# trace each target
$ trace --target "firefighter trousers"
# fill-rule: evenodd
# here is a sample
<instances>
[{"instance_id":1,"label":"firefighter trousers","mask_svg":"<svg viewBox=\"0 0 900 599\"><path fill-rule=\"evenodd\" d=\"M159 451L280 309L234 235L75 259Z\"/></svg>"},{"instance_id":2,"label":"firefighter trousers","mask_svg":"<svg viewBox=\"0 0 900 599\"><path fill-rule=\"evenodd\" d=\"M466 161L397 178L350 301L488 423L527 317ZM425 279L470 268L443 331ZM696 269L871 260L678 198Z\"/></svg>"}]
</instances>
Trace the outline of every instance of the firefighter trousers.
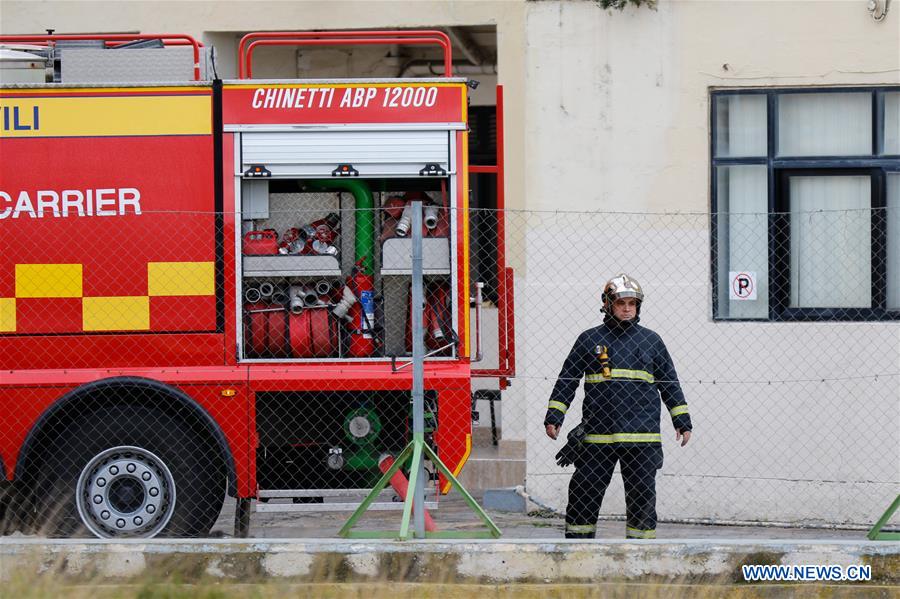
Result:
<instances>
[{"instance_id":1,"label":"firefighter trousers","mask_svg":"<svg viewBox=\"0 0 900 599\"><path fill-rule=\"evenodd\" d=\"M604 495L610 483L616 463L620 463L626 499L626 538L655 538L657 522L655 480L657 470L663 466L663 455L661 443L614 443L610 444L585 444L575 464L576 469L569 483L565 538L595 538L598 517Z\"/></svg>"}]
</instances>

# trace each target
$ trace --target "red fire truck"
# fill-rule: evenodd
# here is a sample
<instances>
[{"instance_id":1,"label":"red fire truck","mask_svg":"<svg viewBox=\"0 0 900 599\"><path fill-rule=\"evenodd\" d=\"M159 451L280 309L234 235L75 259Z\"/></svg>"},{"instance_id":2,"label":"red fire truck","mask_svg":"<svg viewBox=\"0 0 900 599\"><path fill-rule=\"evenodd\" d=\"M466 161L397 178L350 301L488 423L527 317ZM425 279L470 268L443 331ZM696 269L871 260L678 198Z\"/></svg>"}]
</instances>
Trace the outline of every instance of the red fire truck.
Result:
<instances>
[{"instance_id":1,"label":"red fire truck","mask_svg":"<svg viewBox=\"0 0 900 599\"><path fill-rule=\"evenodd\" d=\"M502 211L497 225L500 369L480 370L472 366L481 350L476 318L469 318L471 298L468 173L497 173L498 207L502 208L502 94L498 93L498 164L471 168L467 163L467 80L451 77L451 42L437 31L350 32L250 34L240 42L239 80L219 80L209 50L185 35L1 36L0 45L29 57L25 62L40 73L40 82L4 83L0 95L0 455L7 522L65 536L85 531L101 537L199 536L211 531L226 495L237 499L237 533L247 534L251 497L263 508L326 509L328 497L367 489L379 478L378 458L399 451L410 438L410 199L426 205L424 244L426 358L425 375L430 441L451 471L460 472L471 450L471 378L498 377L502 388L513 374L512 273L504 264ZM444 50L444 77L426 79L330 80L253 80L252 52L261 45L435 44ZM448 481L435 477L436 496L448 491Z\"/></svg>"}]
</instances>

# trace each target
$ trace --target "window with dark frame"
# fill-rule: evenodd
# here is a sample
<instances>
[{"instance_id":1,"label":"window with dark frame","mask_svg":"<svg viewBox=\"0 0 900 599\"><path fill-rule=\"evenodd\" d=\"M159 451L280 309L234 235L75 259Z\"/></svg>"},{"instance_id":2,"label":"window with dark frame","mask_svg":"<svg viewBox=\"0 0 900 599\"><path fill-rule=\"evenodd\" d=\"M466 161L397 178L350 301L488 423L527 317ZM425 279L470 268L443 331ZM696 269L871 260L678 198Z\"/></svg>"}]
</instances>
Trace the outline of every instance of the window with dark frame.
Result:
<instances>
[{"instance_id":1,"label":"window with dark frame","mask_svg":"<svg viewBox=\"0 0 900 599\"><path fill-rule=\"evenodd\" d=\"M900 86L883 87L725 90L711 92L711 198L713 318L719 320L800 321L867 321L900 319Z\"/></svg>"}]
</instances>

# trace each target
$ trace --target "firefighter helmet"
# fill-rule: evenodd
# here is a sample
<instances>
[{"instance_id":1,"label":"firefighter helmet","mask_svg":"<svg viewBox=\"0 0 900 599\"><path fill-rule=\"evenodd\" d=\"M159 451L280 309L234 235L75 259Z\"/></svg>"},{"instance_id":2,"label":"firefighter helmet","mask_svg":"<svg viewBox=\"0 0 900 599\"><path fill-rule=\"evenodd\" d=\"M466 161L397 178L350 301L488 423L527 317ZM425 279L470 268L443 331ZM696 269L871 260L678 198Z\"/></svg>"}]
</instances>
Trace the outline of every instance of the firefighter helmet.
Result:
<instances>
[{"instance_id":1,"label":"firefighter helmet","mask_svg":"<svg viewBox=\"0 0 900 599\"><path fill-rule=\"evenodd\" d=\"M603 290L602 299L604 311L608 314L612 315L612 306L616 299L634 297L638 303L638 314L644 297L641 286L636 279L624 273L620 273L605 283Z\"/></svg>"}]
</instances>

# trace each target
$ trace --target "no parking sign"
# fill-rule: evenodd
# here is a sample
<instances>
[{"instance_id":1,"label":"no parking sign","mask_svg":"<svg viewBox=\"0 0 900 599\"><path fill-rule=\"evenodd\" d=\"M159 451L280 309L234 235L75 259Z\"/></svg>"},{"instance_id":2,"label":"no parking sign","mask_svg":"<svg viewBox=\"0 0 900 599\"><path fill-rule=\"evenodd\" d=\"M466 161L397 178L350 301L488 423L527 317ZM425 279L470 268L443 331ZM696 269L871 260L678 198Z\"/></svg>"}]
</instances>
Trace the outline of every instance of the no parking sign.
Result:
<instances>
[{"instance_id":1,"label":"no parking sign","mask_svg":"<svg viewBox=\"0 0 900 599\"><path fill-rule=\"evenodd\" d=\"M746 271L731 271L729 274L730 288L729 299L733 301L757 300L757 283L756 272Z\"/></svg>"}]
</instances>

